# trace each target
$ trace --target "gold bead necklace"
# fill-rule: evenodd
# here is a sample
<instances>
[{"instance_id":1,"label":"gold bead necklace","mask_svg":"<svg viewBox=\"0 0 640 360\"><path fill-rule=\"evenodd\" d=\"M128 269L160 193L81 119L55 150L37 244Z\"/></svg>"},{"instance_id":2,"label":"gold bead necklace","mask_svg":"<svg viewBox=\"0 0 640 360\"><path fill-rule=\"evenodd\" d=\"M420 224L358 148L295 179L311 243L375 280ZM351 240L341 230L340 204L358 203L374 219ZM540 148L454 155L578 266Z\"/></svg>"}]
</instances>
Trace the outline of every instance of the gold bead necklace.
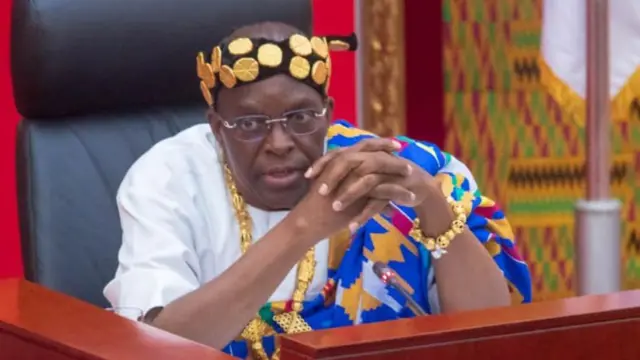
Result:
<instances>
[{"instance_id":1,"label":"gold bead necklace","mask_svg":"<svg viewBox=\"0 0 640 360\"><path fill-rule=\"evenodd\" d=\"M297 266L297 282L292 297L292 311L274 316L274 321L288 334L311 331L312 329L299 314L302 309L302 303L309 286L314 276L316 264L315 255L315 248L311 247ZM240 241L242 254L246 252L253 242L252 229L252 221L243 197L239 194L229 166L225 162L224 167L226 184L230 193L235 215L240 227ZM248 343L248 350L252 352L254 357L260 360L270 360L262 344L262 339L270 327L259 315L249 322L240 335ZM274 352L272 360L279 360L279 347Z\"/></svg>"}]
</instances>

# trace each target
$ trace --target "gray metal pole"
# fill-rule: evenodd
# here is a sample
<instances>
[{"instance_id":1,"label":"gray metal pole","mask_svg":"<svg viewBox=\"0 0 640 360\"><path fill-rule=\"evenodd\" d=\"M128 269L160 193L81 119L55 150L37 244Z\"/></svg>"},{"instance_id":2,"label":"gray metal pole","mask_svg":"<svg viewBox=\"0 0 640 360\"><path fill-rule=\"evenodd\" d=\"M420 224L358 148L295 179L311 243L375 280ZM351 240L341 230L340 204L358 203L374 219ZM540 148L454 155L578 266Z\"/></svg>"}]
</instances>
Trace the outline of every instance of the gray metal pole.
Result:
<instances>
[{"instance_id":1,"label":"gray metal pole","mask_svg":"<svg viewBox=\"0 0 640 360\"><path fill-rule=\"evenodd\" d=\"M586 0L587 8L587 55L586 124L586 183L587 187L586 199L578 201L576 205L576 251L578 295L605 293L620 291L621 264L620 260L621 220L620 214L621 204L617 199L610 198L610 157L612 149L610 142L610 120L609 67L609 0Z\"/></svg>"}]
</instances>

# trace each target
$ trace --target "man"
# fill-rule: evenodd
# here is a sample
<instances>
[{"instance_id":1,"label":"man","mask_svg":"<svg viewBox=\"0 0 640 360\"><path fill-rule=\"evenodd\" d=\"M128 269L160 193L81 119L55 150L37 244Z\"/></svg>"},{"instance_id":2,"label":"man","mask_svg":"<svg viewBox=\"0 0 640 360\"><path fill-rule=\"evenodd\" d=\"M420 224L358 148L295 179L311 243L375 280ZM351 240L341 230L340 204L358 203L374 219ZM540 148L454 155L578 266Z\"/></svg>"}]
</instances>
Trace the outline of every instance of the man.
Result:
<instances>
[{"instance_id":1,"label":"man","mask_svg":"<svg viewBox=\"0 0 640 360\"><path fill-rule=\"evenodd\" d=\"M198 125L156 145L136 162L126 176L117 195L124 237L117 274L104 290L113 307L137 307L145 311L145 319L153 325L244 358L266 359L279 357L273 335L390 320L415 315L400 292L387 286L375 275L373 264L379 262L391 268L402 287L418 305L431 313L448 312L508 305L511 300L508 284L521 301L531 301L531 286L527 266L517 257L509 224L493 202L481 196L470 172L462 163L432 145L404 138L382 139L339 121L331 125L333 100L325 94L331 76L328 49L354 47L354 38L307 38L298 30L279 23L262 23L240 28L213 50L210 64L202 54L197 59L202 92L209 106L208 125Z\"/></svg>"}]
</instances>

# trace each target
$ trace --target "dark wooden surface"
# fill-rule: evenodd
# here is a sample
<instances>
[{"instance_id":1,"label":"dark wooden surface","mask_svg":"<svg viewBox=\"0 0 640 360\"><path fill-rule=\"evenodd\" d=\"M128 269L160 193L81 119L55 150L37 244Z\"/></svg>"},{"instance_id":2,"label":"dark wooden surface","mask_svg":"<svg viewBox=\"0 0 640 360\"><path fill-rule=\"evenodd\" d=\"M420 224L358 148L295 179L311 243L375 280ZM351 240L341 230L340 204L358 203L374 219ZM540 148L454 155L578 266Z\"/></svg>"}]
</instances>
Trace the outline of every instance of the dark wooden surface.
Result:
<instances>
[{"instance_id":1,"label":"dark wooden surface","mask_svg":"<svg viewBox=\"0 0 640 360\"><path fill-rule=\"evenodd\" d=\"M419 359L423 358L491 360L588 359L640 359L640 290L607 295L577 298L505 308L412 319L302 334L282 338L282 360L311 359ZM1 280L0 285L0 359L25 360L116 359L120 360L139 359L163 360L168 359L232 359L220 352L148 326L127 320L86 303L21 280Z\"/></svg>"},{"instance_id":2,"label":"dark wooden surface","mask_svg":"<svg viewBox=\"0 0 640 360\"><path fill-rule=\"evenodd\" d=\"M0 281L0 360L38 360L103 359L132 360L149 359L156 360L183 359L196 360L205 359L212 360L233 358L218 351L143 324L131 321L68 296L51 291L23 280L12 279Z\"/></svg>"},{"instance_id":3,"label":"dark wooden surface","mask_svg":"<svg viewBox=\"0 0 640 360\"><path fill-rule=\"evenodd\" d=\"M315 359L461 359L487 360L592 359L640 359L640 291L629 291L614 294L582 297L503 308L427 317L308 333L282 338L282 360Z\"/></svg>"}]
</instances>

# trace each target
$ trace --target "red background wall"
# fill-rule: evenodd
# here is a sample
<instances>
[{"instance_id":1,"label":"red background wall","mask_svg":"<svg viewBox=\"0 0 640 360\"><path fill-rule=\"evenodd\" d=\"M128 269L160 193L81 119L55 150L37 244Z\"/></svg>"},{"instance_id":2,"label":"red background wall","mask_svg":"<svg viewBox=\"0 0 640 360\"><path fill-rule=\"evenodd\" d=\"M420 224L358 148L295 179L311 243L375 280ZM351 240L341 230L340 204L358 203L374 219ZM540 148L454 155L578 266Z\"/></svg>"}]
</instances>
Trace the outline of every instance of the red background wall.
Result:
<instances>
[{"instance_id":1,"label":"red background wall","mask_svg":"<svg viewBox=\"0 0 640 360\"><path fill-rule=\"evenodd\" d=\"M357 119L356 90L356 62L355 53L351 52L336 52L332 54L332 77L329 92L336 102L335 112L334 117L347 120L355 123ZM347 35L355 31L355 0L313 0L314 33L319 35L342 34Z\"/></svg>"},{"instance_id":2,"label":"red background wall","mask_svg":"<svg viewBox=\"0 0 640 360\"><path fill-rule=\"evenodd\" d=\"M445 139L443 78L443 37L442 0L404 0L405 12L404 18L405 29L406 117L406 135L416 139L428 141L442 147Z\"/></svg>"},{"instance_id":3,"label":"red background wall","mask_svg":"<svg viewBox=\"0 0 640 360\"><path fill-rule=\"evenodd\" d=\"M9 64L9 32L11 0L0 0L0 277L7 277L20 276L22 272L21 262L19 254L19 245L15 178L14 173L14 167L15 129L19 118L14 106L11 87Z\"/></svg>"}]
</instances>

